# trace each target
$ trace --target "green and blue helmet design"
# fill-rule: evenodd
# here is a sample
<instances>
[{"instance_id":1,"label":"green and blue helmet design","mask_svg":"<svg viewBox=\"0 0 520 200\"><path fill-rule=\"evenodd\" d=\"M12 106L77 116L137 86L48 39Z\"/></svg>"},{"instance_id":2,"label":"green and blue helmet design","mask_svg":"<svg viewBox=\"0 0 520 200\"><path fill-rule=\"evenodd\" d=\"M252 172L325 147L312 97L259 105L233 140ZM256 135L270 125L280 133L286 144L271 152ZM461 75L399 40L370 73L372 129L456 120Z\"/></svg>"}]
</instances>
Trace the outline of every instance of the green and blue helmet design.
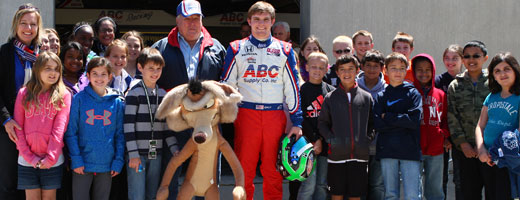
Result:
<instances>
[{"instance_id":1,"label":"green and blue helmet design","mask_svg":"<svg viewBox=\"0 0 520 200\"><path fill-rule=\"evenodd\" d=\"M294 136L290 138L283 136L280 143L278 154L277 165L277 169L286 180L292 181L296 180L303 181L312 173L316 165L315 154L312 143L308 142L308 140L303 136L296 140Z\"/></svg>"}]
</instances>

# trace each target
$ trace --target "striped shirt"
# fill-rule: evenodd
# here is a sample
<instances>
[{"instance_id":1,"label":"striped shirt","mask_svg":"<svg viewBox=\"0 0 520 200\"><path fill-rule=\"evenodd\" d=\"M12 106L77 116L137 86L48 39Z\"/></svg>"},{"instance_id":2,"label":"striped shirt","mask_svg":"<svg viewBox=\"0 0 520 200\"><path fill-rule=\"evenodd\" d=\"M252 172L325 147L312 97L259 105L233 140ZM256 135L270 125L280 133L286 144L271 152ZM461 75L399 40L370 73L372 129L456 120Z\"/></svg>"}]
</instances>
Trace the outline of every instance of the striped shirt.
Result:
<instances>
[{"instance_id":1,"label":"striped shirt","mask_svg":"<svg viewBox=\"0 0 520 200\"><path fill-rule=\"evenodd\" d=\"M124 129L127 151L130 158L136 158L140 155L148 155L149 147L149 140L157 140L157 154L160 156L164 141L170 150L173 153L179 150L177 140L172 131L169 130L165 121L156 119L155 118L153 127L154 129L152 139L152 126L150 122L151 121L147 99L143 85L144 85L140 79L133 81L126 97L126 103L124 119ZM166 93L165 89L147 88L152 114L154 117L156 110ZM158 96L157 99L156 92ZM158 98L158 103L156 102Z\"/></svg>"}]
</instances>

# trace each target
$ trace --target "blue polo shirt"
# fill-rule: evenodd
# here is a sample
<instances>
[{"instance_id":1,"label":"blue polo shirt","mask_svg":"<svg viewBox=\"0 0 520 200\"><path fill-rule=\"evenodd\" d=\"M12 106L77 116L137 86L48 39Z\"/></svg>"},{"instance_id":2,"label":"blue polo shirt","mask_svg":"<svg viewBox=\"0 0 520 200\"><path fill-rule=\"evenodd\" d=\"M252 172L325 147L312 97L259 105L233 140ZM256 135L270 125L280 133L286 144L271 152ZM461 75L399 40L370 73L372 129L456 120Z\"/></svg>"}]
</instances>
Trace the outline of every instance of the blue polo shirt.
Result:
<instances>
[{"instance_id":1,"label":"blue polo shirt","mask_svg":"<svg viewBox=\"0 0 520 200\"><path fill-rule=\"evenodd\" d=\"M193 48L188 44L182 36L178 32L178 39L180 48L183 55L186 67L188 77L190 80L195 78L196 76L197 67L199 60L199 55L202 39L203 41L203 36L202 31L199 38Z\"/></svg>"}]
</instances>

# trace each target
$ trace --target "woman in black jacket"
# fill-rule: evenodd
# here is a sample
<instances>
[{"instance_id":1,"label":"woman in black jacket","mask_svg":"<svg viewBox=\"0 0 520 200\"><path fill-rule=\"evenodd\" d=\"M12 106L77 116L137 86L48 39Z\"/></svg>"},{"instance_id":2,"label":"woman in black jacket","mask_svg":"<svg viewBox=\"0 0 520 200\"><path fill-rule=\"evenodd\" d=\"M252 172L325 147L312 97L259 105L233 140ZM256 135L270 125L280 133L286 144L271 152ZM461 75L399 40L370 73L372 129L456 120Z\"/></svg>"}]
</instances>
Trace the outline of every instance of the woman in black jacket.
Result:
<instances>
[{"instance_id":1,"label":"woman in black jacket","mask_svg":"<svg viewBox=\"0 0 520 200\"><path fill-rule=\"evenodd\" d=\"M0 128L0 156L4 162L0 166L0 195L0 199L6 200L15 199L20 199L24 194L17 190L17 166L18 152L16 148L16 144L17 138L14 129L20 127L15 121L11 119L13 113L16 96L18 91L30 78L32 65L36 59L38 48L42 34L42 20L38 9L31 4L23 4L15 14L8 42L4 44L0 47L0 73L2 77L0 80L0 121L5 128Z\"/></svg>"}]
</instances>

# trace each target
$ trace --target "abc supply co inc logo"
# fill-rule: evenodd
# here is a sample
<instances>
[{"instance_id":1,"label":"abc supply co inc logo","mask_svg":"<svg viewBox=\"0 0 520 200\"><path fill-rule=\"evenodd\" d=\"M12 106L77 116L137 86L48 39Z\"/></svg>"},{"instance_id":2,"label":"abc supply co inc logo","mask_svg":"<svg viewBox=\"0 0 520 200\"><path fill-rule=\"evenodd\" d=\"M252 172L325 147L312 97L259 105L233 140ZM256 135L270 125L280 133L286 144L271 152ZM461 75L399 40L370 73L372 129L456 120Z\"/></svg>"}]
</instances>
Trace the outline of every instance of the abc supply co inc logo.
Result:
<instances>
[{"instance_id":1,"label":"abc supply co inc logo","mask_svg":"<svg viewBox=\"0 0 520 200\"><path fill-rule=\"evenodd\" d=\"M250 64L246 69L242 77L244 80L244 82L251 83L267 83L271 82L272 83L276 83L278 80L278 78L280 67L275 65L269 66L263 64L255 66L254 64Z\"/></svg>"}]
</instances>

